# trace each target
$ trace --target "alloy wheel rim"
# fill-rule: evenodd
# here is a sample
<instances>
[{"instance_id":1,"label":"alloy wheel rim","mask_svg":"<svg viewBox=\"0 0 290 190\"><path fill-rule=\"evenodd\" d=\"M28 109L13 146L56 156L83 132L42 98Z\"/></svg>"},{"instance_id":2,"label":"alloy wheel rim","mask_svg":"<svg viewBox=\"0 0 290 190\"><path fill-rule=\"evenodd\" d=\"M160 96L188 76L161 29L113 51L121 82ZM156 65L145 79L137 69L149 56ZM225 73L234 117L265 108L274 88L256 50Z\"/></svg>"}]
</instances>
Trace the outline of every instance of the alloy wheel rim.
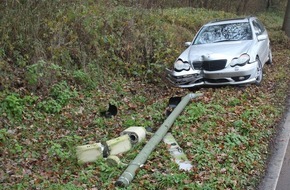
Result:
<instances>
[{"instance_id":1,"label":"alloy wheel rim","mask_svg":"<svg viewBox=\"0 0 290 190\"><path fill-rule=\"evenodd\" d=\"M262 80L262 69L261 62L258 60L257 74L256 81L258 83L260 83Z\"/></svg>"}]
</instances>

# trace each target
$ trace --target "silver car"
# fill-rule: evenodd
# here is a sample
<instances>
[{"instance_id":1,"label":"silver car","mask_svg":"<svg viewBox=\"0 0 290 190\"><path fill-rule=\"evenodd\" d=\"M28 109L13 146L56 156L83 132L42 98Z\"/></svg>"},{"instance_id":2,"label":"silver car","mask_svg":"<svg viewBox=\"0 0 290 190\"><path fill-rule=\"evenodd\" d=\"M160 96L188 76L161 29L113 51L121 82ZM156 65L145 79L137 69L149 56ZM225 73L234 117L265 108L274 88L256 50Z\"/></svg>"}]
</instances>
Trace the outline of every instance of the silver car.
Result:
<instances>
[{"instance_id":1,"label":"silver car","mask_svg":"<svg viewBox=\"0 0 290 190\"><path fill-rule=\"evenodd\" d=\"M255 17L243 18L211 21L202 27L194 38L192 42L186 42L187 49L176 59L173 69L166 69L167 75L167 79L175 86L184 88L208 85L238 85L254 83L259 84L261 83L263 76L263 71L262 69L265 63L272 64L272 55L270 47L270 42L268 34L262 23Z\"/></svg>"}]
</instances>

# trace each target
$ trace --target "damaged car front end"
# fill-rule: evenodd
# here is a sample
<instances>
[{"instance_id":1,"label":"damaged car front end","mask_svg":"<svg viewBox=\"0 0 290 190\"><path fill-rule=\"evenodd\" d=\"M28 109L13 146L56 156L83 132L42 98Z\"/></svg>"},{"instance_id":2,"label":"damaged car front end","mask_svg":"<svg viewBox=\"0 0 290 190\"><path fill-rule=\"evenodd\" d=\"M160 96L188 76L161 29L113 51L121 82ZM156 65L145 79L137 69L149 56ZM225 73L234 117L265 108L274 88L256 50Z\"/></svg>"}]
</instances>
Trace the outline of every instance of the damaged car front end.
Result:
<instances>
[{"instance_id":1,"label":"damaged car front end","mask_svg":"<svg viewBox=\"0 0 290 190\"><path fill-rule=\"evenodd\" d=\"M204 83L203 78L203 74L201 70L198 70L190 68L188 70L178 71L174 69L175 70L171 70L167 68L166 69L167 74L167 78L170 82L170 83L175 85L179 87L190 87L194 86L203 85Z\"/></svg>"}]
</instances>

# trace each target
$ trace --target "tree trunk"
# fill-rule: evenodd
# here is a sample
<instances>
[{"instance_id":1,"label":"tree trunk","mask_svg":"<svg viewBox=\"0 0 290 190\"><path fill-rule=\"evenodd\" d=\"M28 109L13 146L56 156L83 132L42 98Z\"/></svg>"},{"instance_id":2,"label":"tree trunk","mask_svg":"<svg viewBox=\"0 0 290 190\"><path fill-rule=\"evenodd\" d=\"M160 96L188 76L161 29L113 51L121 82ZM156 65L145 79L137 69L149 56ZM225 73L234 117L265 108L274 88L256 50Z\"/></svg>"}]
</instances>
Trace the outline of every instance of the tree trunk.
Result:
<instances>
[{"instance_id":1,"label":"tree trunk","mask_svg":"<svg viewBox=\"0 0 290 190\"><path fill-rule=\"evenodd\" d=\"M266 6L267 11L272 5L272 0L266 0L267 5Z\"/></svg>"},{"instance_id":2,"label":"tree trunk","mask_svg":"<svg viewBox=\"0 0 290 190\"><path fill-rule=\"evenodd\" d=\"M285 13L284 21L283 25L282 30L285 31L286 35L290 38L290 0L288 0L287 7Z\"/></svg>"}]
</instances>

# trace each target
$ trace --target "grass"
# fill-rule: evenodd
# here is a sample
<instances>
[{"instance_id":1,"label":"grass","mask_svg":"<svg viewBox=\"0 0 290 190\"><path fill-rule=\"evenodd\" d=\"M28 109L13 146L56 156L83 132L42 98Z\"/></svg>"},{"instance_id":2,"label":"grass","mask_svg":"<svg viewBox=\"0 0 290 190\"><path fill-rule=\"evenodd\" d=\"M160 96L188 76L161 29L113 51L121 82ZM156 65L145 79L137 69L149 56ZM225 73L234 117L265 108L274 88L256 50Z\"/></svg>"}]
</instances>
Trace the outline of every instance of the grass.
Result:
<instances>
[{"instance_id":1,"label":"grass","mask_svg":"<svg viewBox=\"0 0 290 190\"><path fill-rule=\"evenodd\" d=\"M108 15L104 5L99 6L89 3L82 6L67 7L56 14L55 20L51 12L41 12L48 18L42 22L46 27L37 33L39 40L47 43L35 43L30 36L20 38L27 41L19 43L6 33L1 42L0 54L1 84L3 89L0 93L0 156L0 179L3 189L115 189L114 183L126 168L111 167L102 159L90 164L78 164L75 153L75 146L116 138L122 131L131 126L149 127L155 132L165 119L165 110L170 96L183 96L190 92L186 89L176 89L169 86L157 75L163 72L164 67L170 66L183 48L183 43L190 40L202 24L216 17L224 18L235 16L231 13L186 8L157 10L149 10L109 5L115 14ZM290 81L289 72L289 42L279 30L282 20L278 13L261 13L259 16L269 29L272 45L274 60L274 66L265 66L264 80L261 86L205 88L199 89L203 96L191 102L177 119L170 130L194 166L190 172L179 171L177 165L172 161L164 143L160 143L144 165L138 172L131 185L124 189L255 189L264 173L266 160L269 153L268 145L278 129L277 125L282 117L289 90L287 85ZM128 153L119 156L124 164L132 161L145 144L134 146ZM109 103L118 106L118 114L112 118L104 118L100 116L100 111L106 110ZM26 26L18 25L19 34L15 34L18 40ZM6 22L4 26L17 23L17 19ZM35 48L30 51L24 51L28 44ZM77 25L82 20L82 26ZM22 34L29 35L29 31Z\"/></svg>"}]
</instances>

